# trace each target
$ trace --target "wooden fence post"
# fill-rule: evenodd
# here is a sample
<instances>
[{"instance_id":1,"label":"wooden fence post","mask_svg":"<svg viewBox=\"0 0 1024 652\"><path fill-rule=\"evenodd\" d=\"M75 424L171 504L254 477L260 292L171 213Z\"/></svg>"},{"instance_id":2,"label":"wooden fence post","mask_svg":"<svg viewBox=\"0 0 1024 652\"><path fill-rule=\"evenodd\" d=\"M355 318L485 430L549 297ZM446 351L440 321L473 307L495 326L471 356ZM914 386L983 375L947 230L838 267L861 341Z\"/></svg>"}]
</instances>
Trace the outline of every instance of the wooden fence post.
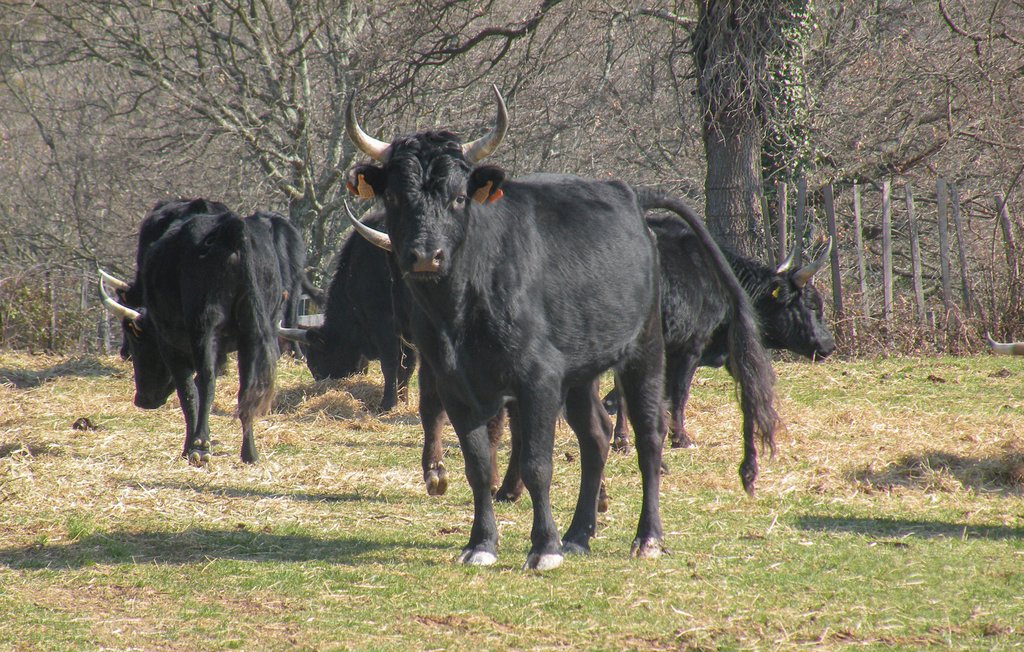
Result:
<instances>
[{"instance_id":1,"label":"wooden fence post","mask_svg":"<svg viewBox=\"0 0 1024 652\"><path fill-rule=\"evenodd\" d=\"M860 188L858 184L854 183L852 187L853 191L853 200L855 245L863 314L867 318L870 314L870 305L866 274L866 266L864 252L861 217L861 203Z\"/></svg>"},{"instance_id":2,"label":"wooden fence post","mask_svg":"<svg viewBox=\"0 0 1024 652\"><path fill-rule=\"evenodd\" d=\"M893 307L893 297L891 231L890 181L883 181L882 186L882 255L883 297L883 318L887 328L890 324Z\"/></svg>"},{"instance_id":3,"label":"wooden fence post","mask_svg":"<svg viewBox=\"0 0 1024 652\"><path fill-rule=\"evenodd\" d=\"M834 202L834 192L833 183L828 183L823 190L823 197L824 209L826 214L828 231L832 244L830 256L834 314L837 322L844 328L845 319L842 292L842 281L840 272L839 247ZM837 329L837 333L842 333L842 329Z\"/></svg>"},{"instance_id":4,"label":"wooden fence post","mask_svg":"<svg viewBox=\"0 0 1024 652\"><path fill-rule=\"evenodd\" d=\"M958 251L962 288L963 301L967 318L971 318L973 314L973 308L971 292L969 281L969 273L964 234L958 191L955 185L949 185L950 205L950 210L957 236Z\"/></svg>"},{"instance_id":5,"label":"wooden fence post","mask_svg":"<svg viewBox=\"0 0 1024 652\"><path fill-rule=\"evenodd\" d=\"M777 184L777 205L778 253L778 260L780 264L786 259L787 251L787 214L788 210L787 201L788 186L784 181Z\"/></svg>"},{"instance_id":6,"label":"wooden fence post","mask_svg":"<svg viewBox=\"0 0 1024 652\"><path fill-rule=\"evenodd\" d=\"M946 316L945 320L947 323L953 310L949 255L949 243L947 209L947 189L943 179L937 178L936 183L937 216L939 239L939 252L944 311Z\"/></svg>"},{"instance_id":7,"label":"wooden fence post","mask_svg":"<svg viewBox=\"0 0 1024 652\"><path fill-rule=\"evenodd\" d=\"M794 241L793 245L796 249L795 262L795 267L799 267L802 263L802 259L804 243L805 214L806 206L807 184L806 177L802 176L797 180L797 205L794 222Z\"/></svg>"},{"instance_id":8,"label":"wooden fence post","mask_svg":"<svg viewBox=\"0 0 1024 652\"><path fill-rule=\"evenodd\" d=\"M910 236L912 267L912 283L914 292L916 309L919 323L923 328L927 328L927 321L923 290L923 286L921 262L919 235L916 219L912 187L910 183L905 183L905 197L908 216Z\"/></svg>"}]
</instances>

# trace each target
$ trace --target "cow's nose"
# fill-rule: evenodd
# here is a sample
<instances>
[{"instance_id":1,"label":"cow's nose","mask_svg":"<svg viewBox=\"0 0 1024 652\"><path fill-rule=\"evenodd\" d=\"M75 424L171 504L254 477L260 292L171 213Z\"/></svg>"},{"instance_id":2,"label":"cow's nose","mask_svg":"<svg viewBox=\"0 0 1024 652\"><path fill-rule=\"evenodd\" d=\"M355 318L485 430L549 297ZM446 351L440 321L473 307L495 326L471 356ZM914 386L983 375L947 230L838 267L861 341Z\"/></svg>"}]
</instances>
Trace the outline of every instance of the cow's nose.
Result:
<instances>
[{"instance_id":1,"label":"cow's nose","mask_svg":"<svg viewBox=\"0 0 1024 652\"><path fill-rule=\"evenodd\" d=\"M412 252L412 262L411 269L413 272L426 273L439 271L444 258L444 253L442 249L437 249L431 252L426 252L417 250Z\"/></svg>"}]
</instances>

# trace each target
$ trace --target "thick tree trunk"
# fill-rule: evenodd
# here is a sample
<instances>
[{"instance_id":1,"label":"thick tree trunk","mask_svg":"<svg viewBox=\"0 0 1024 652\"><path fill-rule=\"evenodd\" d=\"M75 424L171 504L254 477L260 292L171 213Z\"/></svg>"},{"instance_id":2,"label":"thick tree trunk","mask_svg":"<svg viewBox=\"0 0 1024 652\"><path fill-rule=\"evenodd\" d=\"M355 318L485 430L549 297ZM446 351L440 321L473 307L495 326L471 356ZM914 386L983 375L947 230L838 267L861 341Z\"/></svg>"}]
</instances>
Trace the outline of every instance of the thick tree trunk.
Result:
<instances>
[{"instance_id":1,"label":"thick tree trunk","mask_svg":"<svg viewBox=\"0 0 1024 652\"><path fill-rule=\"evenodd\" d=\"M707 163L707 173L705 181L705 218L709 228L719 241L746 255L757 256L756 245L760 220L759 190L761 182L760 155L761 143L760 130L750 117L734 121L706 120L703 137Z\"/></svg>"}]
</instances>

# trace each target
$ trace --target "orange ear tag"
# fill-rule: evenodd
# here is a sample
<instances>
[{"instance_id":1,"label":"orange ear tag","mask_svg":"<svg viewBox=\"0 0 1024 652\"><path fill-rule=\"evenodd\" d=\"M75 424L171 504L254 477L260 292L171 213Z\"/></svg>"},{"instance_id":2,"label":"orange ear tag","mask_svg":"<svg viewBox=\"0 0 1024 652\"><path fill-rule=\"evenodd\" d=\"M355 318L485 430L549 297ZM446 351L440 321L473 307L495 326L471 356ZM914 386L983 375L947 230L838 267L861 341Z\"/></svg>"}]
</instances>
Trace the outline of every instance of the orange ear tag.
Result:
<instances>
[{"instance_id":1,"label":"orange ear tag","mask_svg":"<svg viewBox=\"0 0 1024 652\"><path fill-rule=\"evenodd\" d=\"M499 187L494 193L490 195L488 199L488 203L493 203L502 198L503 196L503 192Z\"/></svg>"}]
</instances>

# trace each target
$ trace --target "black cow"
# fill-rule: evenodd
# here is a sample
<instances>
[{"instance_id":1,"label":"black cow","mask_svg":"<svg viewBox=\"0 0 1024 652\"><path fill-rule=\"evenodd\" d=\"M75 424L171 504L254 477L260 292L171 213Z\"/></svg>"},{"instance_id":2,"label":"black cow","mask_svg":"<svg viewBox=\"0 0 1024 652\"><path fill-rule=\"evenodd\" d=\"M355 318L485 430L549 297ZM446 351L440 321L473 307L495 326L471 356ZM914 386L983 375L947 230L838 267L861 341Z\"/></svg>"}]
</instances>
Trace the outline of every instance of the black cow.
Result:
<instances>
[{"instance_id":1,"label":"black cow","mask_svg":"<svg viewBox=\"0 0 1024 652\"><path fill-rule=\"evenodd\" d=\"M664 423L661 415L663 351L658 294L657 253L635 190L619 181L593 181L565 175L538 175L507 182L500 167L477 164L498 145L508 126L504 104L496 90L499 108L497 125L488 136L464 145L451 132L429 131L398 138L390 144L371 138L358 127L349 101L346 120L349 137L379 165L358 165L349 172L349 189L363 198L382 199L388 234L372 231L352 218L355 227L392 251L392 263L413 297L410 334L458 437L466 462L466 474L474 496L474 520L469 540L458 560L482 566L496 562L497 532L490 489L491 469L487 424L507 402L514 405L519 442L519 471L532 499L534 519L526 568L543 570L561 565L563 551L585 552L595 531L598 493L610 438L594 382L605 369L615 368L632 411L644 497L631 555L653 558L662 552L659 506L660 465ZM551 515L549 498L554 426L563 403L566 419L578 437L581 451L581 485L573 521L560 541ZM717 272L733 279L740 303L747 301L721 256ZM707 236L702 223L695 219L691 227Z\"/></svg>"},{"instance_id":2,"label":"black cow","mask_svg":"<svg viewBox=\"0 0 1024 652\"><path fill-rule=\"evenodd\" d=\"M647 218L657 237L662 275L662 320L666 351L666 393L671 413L669 430L672 447L689 447L694 443L685 431L684 412L693 376L698 366L722 367L728 359L728 330L731 319L727 294L719 284L702 273L709 263L699 240L686 223L673 216ZM821 296L809 281L828 259L828 249L812 263L799 268L794 267L795 248L788 259L775 270L724 247L720 248L753 304L762 330L762 341L768 348L789 350L809 358L825 358L835 350L835 342L824 320ZM613 391L603 399L606 406L619 406L613 447L621 451L628 448L628 430L617 391Z\"/></svg>"},{"instance_id":3,"label":"black cow","mask_svg":"<svg viewBox=\"0 0 1024 652\"><path fill-rule=\"evenodd\" d=\"M310 282L305 272L305 247L299 232L285 216L275 212L257 211L246 219L266 222L271 230L283 289L282 323L289 327L296 325L301 298L303 291L319 302L323 302L323 293ZM142 306L142 287L139 276L143 268L142 257L148 251L151 244L158 240L171 225L200 214L214 214L228 212L228 207L223 203L202 198L163 200L154 205L140 225L136 261L136 281L129 286L122 283L117 284L118 298L130 306ZM125 360L129 358L128 339L122 341L121 355ZM225 361L222 357L218 363L218 368L222 368Z\"/></svg>"},{"instance_id":4,"label":"black cow","mask_svg":"<svg viewBox=\"0 0 1024 652\"><path fill-rule=\"evenodd\" d=\"M284 215L275 212L257 211L246 220L265 220L271 228L283 289L283 300L281 324L286 327L293 327L297 325L303 291L316 302L323 304L323 292L312 284L305 273L306 256L305 245L299 232ZM290 343L281 348L290 350L296 356L301 355L298 346L293 347Z\"/></svg>"},{"instance_id":5,"label":"black cow","mask_svg":"<svg viewBox=\"0 0 1024 652\"><path fill-rule=\"evenodd\" d=\"M176 389L187 427L182 455L195 465L206 465L210 459L209 411L213 400L217 364L231 351L238 351L239 381L238 412L243 432L241 459L249 464L258 460L252 429L253 419L268 409L273 395L276 359L279 354L275 325L282 315L283 291L271 223L265 219L243 219L229 211L191 214L197 204L178 204L175 217L169 217L166 204L145 219L140 232L139 268L134 283L122 286L124 301L136 305L125 305L108 296L102 278L118 282L101 272L100 290L104 305L121 319L134 370L136 406L148 409L159 408Z\"/></svg>"},{"instance_id":6,"label":"black cow","mask_svg":"<svg viewBox=\"0 0 1024 652\"><path fill-rule=\"evenodd\" d=\"M341 378L363 371L368 361L379 359L385 382L383 394L378 411L385 412L395 407L400 392L405 393L410 375L415 367L415 351L402 340L405 307L410 301L402 284L393 282L387 254L353 232L342 245L336 260L334 275L328 290L323 324L306 329L280 328L281 336L304 344L307 365L314 379ZM383 228L383 213L367 218L366 223L373 228Z\"/></svg>"}]
</instances>

